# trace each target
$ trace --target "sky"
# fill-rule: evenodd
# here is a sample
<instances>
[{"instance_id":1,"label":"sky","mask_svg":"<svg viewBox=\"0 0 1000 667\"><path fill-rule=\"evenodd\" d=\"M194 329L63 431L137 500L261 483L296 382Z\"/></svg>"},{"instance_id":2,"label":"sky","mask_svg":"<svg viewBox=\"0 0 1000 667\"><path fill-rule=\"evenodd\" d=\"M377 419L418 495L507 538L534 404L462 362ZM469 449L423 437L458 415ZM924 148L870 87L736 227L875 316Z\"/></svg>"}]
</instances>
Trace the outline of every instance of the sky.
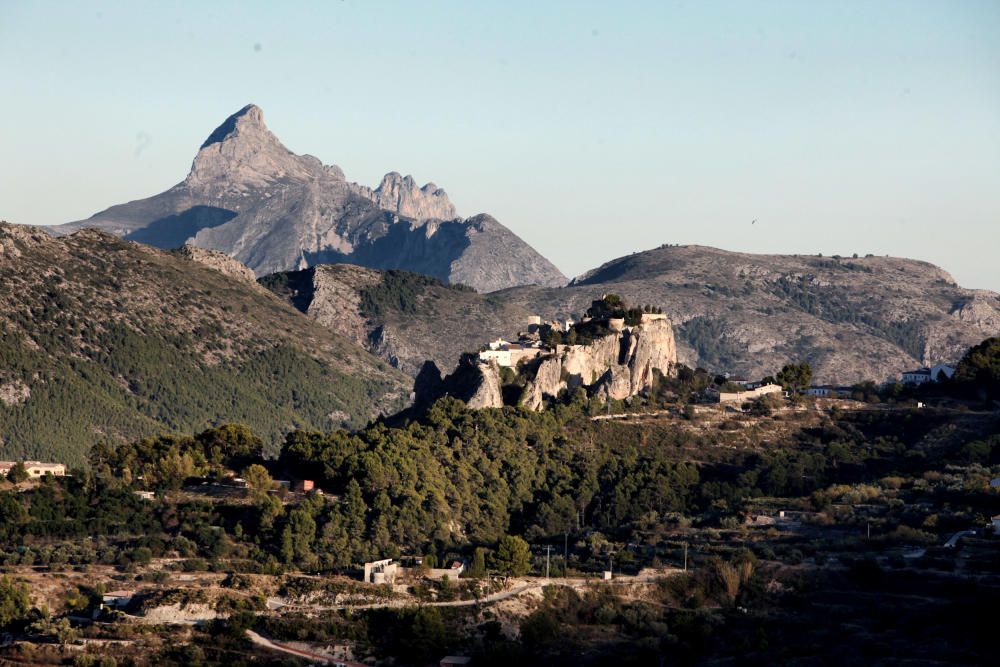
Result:
<instances>
[{"instance_id":1,"label":"sky","mask_svg":"<svg viewBox=\"0 0 1000 667\"><path fill-rule=\"evenodd\" d=\"M462 216L489 212L572 277L618 256L668 243L699 244L746 252L897 255L942 265L965 287L1000 289L1000 1L895 2L549 1L470 2L348 0L328 2L0 2L0 219L26 224L54 224L84 218L108 206L157 194L183 179L201 142L230 114L251 102L263 108L267 125L289 149L341 166L350 180L374 186L393 169L445 188Z\"/></svg>"}]
</instances>

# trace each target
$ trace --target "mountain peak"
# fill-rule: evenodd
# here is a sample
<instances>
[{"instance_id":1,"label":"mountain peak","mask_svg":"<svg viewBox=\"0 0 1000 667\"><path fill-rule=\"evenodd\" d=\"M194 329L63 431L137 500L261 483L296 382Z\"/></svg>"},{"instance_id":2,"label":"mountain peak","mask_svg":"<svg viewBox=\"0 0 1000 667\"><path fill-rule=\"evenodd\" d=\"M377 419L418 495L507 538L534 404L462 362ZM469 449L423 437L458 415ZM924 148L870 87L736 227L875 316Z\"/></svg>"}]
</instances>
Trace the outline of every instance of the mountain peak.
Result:
<instances>
[{"instance_id":1,"label":"mountain peak","mask_svg":"<svg viewBox=\"0 0 1000 667\"><path fill-rule=\"evenodd\" d=\"M420 220L431 219L451 220L457 217L455 209L444 190L431 183L419 187L411 175L404 176L394 171L385 174L380 184L369 196L380 208L397 212L402 215Z\"/></svg>"},{"instance_id":2,"label":"mountain peak","mask_svg":"<svg viewBox=\"0 0 1000 667\"><path fill-rule=\"evenodd\" d=\"M199 149L203 149L213 144L222 142L240 127L252 126L260 130L267 131L263 118L263 112L257 105L249 104L230 116L212 132Z\"/></svg>"},{"instance_id":3,"label":"mountain peak","mask_svg":"<svg viewBox=\"0 0 1000 667\"><path fill-rule=\"evenodd\" d=\"M312 156L299 156L289 151L265 125L262 110L255 105L249 104L230 116L212 132L200 148L194 160L191 171L187 179L188 184L212 183L223 191L237 194L246 186L268 186L277 180L286 178L310 181L322 173L322 163Z\"/></svg>"}]
</instances>

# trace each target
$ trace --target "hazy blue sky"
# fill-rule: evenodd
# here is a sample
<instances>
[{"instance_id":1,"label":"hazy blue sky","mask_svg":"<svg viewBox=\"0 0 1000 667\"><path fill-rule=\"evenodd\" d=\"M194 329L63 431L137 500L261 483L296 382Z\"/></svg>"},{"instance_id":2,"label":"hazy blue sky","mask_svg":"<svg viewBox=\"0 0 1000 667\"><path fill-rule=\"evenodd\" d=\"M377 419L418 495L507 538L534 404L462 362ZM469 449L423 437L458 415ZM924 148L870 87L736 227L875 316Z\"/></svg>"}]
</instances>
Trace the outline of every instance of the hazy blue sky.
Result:
<instances>
[{"instance_id":1,"label":"hazy blue sky","mask_svg":"<svg viewBox=\"0 0 1000 667\"><path fill-rule=\"evenodd\" d=\"M289 148L340 165L351 180L374 185L385 171L397 170L446 188L462 215L488 211L572 276L619 255L668 243L696 243L752 252L871 253L917 257L941 264L965 286L1000 289L1000 1L978 2L608 2L384 2L260 3L0 2L0 219L45 225L83 218L109 205L154 194L182 180L200 143L225 117L251 101L263 107L268 125Z\"/></svg>"}]
</instances>

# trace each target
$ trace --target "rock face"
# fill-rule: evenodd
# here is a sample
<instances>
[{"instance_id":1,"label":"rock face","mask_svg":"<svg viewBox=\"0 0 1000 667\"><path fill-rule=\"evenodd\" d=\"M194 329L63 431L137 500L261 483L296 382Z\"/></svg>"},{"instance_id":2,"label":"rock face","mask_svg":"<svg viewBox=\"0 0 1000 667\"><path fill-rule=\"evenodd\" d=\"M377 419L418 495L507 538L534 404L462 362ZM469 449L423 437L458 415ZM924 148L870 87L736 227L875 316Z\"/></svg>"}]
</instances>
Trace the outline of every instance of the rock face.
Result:
<instances>
[{"instance_id":1,"label":"rock face","mask_svg":"<svg viewBox=\"0 0 1000 667\"><path fill-rule=\"evenodd\" d=\"M529 284L560 286L567 280L555 267L514 234L487 215L461 220L444 191L431 183L419 187L412 177L390 172L375 189L346 181L342 170L310 156L291 153L265 126L261 109L250 104L228 118L203 143L185 180L159 195L106 209L88 219L50 229L55 233L66 233L86 227L95 227L135 241L169 249L188 244L221 251L249 266L258 276L304 268L320 263L348 262L379 269L404 269L432 276L446 282L468 284L482 292Z\"/></svg>"},{"instance_id":2,"label":"rock face","mask_svg":"<svg viewBox=\"0 0 1000 667\"><path fill-rule=\"evenodd\" d=\"M671 324L664 319L626 328L620 332L600 338L587 345L559 345L554 355L543 358L525 389L521 403L532 409L541 409L546 398L556 398L562 390L585 387L605 398L620 400L651 388L655 369L668 376L675 372L677 363L676 347Z\"/></svg>"},{"instance_id":3,"label":"rock face","mask_svg":"<svg viewBox=\"0 0 1000 667\"><path fill-rule=\"evenodd\" d=\"M633 303L658 305L675 325L678 361L692 368L700 366L717 373L728 372L756 379L773 374L788 362L807 361L812 365L816 384L850 384L866 380L898 379L902 371L936 363L957 362L969 347L1000 333L1000 295L990 291L964 289L943 269L917 260L871 256L850 258L739 253L700 246L665 246L613 260L579 277L563 290L526 287L501 292L497 297L551 320L581 314L601 293L616 293Z\"/></svg>"},{"instance_id":4,"label":"rock face","mask_svg":"<svg viewBox=\"0 0 1000 667\"><path fill-rule=\"evenodd\" d=\"M440 368L452 368L463 353L477 349L485 340L513 336L524 326L530 313L521 307L505 304L492 295L488 296L446 285L435 279L402 271L382 272L354 265L317 265L301 271L281 273L262 278L261 282L308 316L336 332L349 338L412 377L416 377L429 359Z\"/></svg>"},{"instance_id":5,"label":"rock face","mask_svg":"<svg viewBox=\"0 0 1000 667\"><path fill-rule=\"evenodd\" d=\"M256 276L247 266L225 254L220 252L201 248L188 244L186 244L176 251L178 255L199 263L237 280L256 286Z\"/></svg>"},{"instance_id":6,"label":"rock face","mask_svg":"<svg viewBox=\"0 0 1000 667\"><path fill-rule=\"evenodd\" d=\"M380 185L373 191L361 186L358 191L369 197L379 208L397 212L403 216L419 220L433 219L450 220L458 217L444 190L431 183L419 187L411 176L403 176L397 172L390 172L384 176Z\"/></svg>"},{"instance_id":7,"label":"rock face","mask_svg":"<svg viewBox=\"0 0 1000 667\"><path fill-rule=\"evenodd\" d=\"M538 359L520 367L518 372L527 377L519 398L510 400L533 410L540 410L564 391L583 387L590 393L606 399L621 400L652 388L655 369L668 376L676 372L676 349L671 325L666 319L629 327L597 339L586 345L560 345ZM470 408L501 407L505 404L500 368L494 361L482 364L475 355L464 355L452 375L441 380L436 366L429 364L421 371L415 384L415 407L423 407L446 395L465 401Z\"/></svg>"},{"instance_id":8,"label":"rock face","mask_svg":"<svg viewBox=\"0 0 1000 667\"><path fill-rule=\"evenodd\" d=\"M428 406L436 400L445 396L449 396L462 400L472 409L500 408L504 405L501 387L500 371L496 363L480 364L475 358L466 356L462 358L453 373L442 379L436 366L430 361L422 370L414 385L414 406L419 409Z\"/></svg>"}]
</instances>

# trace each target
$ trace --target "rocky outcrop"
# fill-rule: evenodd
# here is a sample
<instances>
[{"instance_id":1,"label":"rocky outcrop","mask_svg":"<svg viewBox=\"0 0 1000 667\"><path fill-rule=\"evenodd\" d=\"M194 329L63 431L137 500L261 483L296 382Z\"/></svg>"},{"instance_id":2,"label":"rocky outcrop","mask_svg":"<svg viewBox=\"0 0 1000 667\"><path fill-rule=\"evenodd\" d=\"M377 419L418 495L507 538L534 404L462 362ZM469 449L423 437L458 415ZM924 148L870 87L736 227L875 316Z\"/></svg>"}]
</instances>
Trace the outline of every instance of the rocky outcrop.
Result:
<instances>
[{"instance_id":1,"label":"rocky outcrop","mask_svg":"<svg viewBox=\"0 0 1000 667\"><path fill-rule=\"evenodd\" d=\"M445 396L451 396L464 402L472 409L499 408L504 405L501 387L500 370L496 363L480 364L475 357L465 356L460 361L454 372L441 380L437 367L431 362L427 362L422 369L414 385L413 405L419 409L428 406L436 400Z\"/></svg>"},{"instance_id":2,"label":"rocky outcrop","mask_svg":"<svg viewBox=\"0 0 1000 667\"><path fill-rule=\"evenodd\" d=\"M540 358L518 368L525 381L517 399L507 399L533 410L540 410L564 391L583 387L590 393L605 399L621 400L652 388L654 369L665 375L672 375L676 370L676 349L671 324L664 319L629 327L599 338L585 345L561 345ZM464 355L454 373L442 380L436 366L428 362L421 371L415 384L415 406L425 406L446 395L465 401L470 408L501 407L505 402L499 366L495 362L481 363L475 355Z\"/></svg>"},{"instance_id":3,"label":"rocky outcrop","mask_svg":"<svg viewBox=\"0 0 1000 667\"><path fill-rule=\"evenodd\" d=\"M257 276L306 268L323 263L352 263L378 269L406 269L452 283L463 283L483 292L530 284L561 287L567 280L554 266L514 234L487 215L461 220L444 190L431 183L419 187L413 178L390 171L375 190L346 180L340 167L324 164L314 156L292 154L266 127L261 109L250 104L228 118L202 144L184 181L153 197L108 208L85 220L46 229L60 235L90 226L167 250L188 243L226 253L251 268Z\"/></svg>"},{"instance_id":4,"label":"rocky outcrop","mask_svg":"<svg viewBox=\"0 0 1000 667\"><path fill-rule=\"evenodd\" d=\"M468 406L473 409L492 408L498 408L503 406L503 400L499 368L495 362L487 364L479 364L476 369L479 373L479 378L472 393L465 400Z\"/></svg>"},{"instance_id":5,"label":"rocky outcrop","mask_svg":"<svg viewBox=\"0 0 1000 667\"><path fill-rule=\"evenodd\" d=\"M221 252L196 247L186 243L176 253L181 256L213 269L227 276L256 286L256 276L246 265Z\"/></svg>"},{"instance_id":6,"label":"rocky outcrop","mask_svg":"<svg viewBox=\"0 0 1000 667\"><path fill-rule=\"evenodd\" d=\"M379 186L374 191L361 185L357 190L375 203L379 208L421 221L430 219L451 220L457 217L455 209L444 190L429 182L420 188L410 174L404 177L397 172L390 172L384 176Z\"/></svg>"},{"instance_id":7,"label":"rocky outcrop","mask_svg":"<svg viewBox=\"0 0 1000 667\"><path fill-rule=\"evenodd\" d=\"M674 374L677 363L676 347L671 324L666 320L658 320L631 327L626 327L620 332L605 336L585 345L560 345L553 354L541 360L526 387L521 404L536 410L542 407L546 398L556 398L562 390L584 387L601 397L620 400L651 388L655 369L666 375Z\"/></svg>"},{"instance_id":8,"label":"rocky outcrop","mask_svg":"<svg viewBox=\"0 0 1000 667\"><path fill-rule=\"evenodd\" d=\"M564 390L568 388L568 383L562 378L563 360L560 356L554 355L541 360L536 368L534 376L527 384L521 398L521 404L532 410L540 410L544 406L546 399L554 399Z\"/></svg>"},{"instance_id":9,"label":"rocky outcrop","mask_svg":"<svg viewBox=\"0 0 1000 667\"><path fill-rule=\"evenodd\" d=\"M985 331L1000 331L1000 299L996 294L988 292L976 292L967 300L951 312L951 316L958 321L970 324Z\"/></svg>"}]
</instances>

